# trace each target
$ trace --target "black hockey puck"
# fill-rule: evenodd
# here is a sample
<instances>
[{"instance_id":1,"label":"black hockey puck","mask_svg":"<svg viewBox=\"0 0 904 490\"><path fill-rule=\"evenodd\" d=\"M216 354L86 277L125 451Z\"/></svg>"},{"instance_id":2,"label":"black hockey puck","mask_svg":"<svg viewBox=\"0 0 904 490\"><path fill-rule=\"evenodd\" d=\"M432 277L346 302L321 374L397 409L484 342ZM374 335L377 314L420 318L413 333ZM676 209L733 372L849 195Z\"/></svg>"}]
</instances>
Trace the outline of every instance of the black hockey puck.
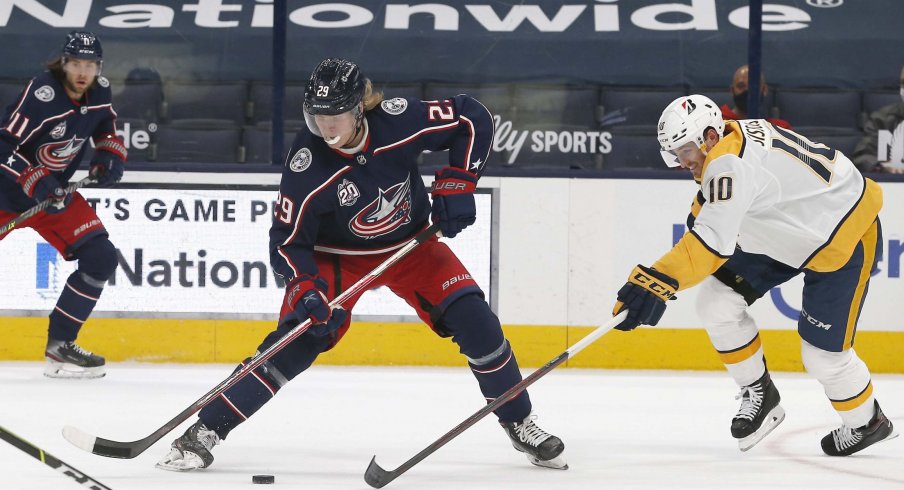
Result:
<instances>
[{"instance_id":1,"label":"black hockey puck","mask_svg":"<svg viewBox=\"0 0 904 490\"><path fill-rule=\"evenodd\" d=\"M252 478L252 482L256 484L271 484L275 483L275 477L272 475L254 475Z\"/></svg>"}]
</instances>

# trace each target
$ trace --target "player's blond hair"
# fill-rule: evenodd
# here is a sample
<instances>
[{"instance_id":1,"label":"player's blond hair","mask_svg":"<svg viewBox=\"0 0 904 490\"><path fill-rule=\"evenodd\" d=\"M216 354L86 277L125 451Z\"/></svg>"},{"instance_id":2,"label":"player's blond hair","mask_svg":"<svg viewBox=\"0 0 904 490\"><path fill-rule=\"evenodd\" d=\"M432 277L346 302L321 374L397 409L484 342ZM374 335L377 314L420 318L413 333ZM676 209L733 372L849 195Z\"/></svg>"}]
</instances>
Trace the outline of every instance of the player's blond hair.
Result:
<instances>
[{"instance_id":1,"label":"player's blond hair","mask_svg":"<svg viewBox=\"0 0 904 490\"><path fill-rule=\"evenodd\" d=\"M364 108L365 112L376 108L384 99L384 94L381 92L375 92L371 80L366 78L365 81L365 88L362 100L364 104Z\"/></svg>"}]
</instances>

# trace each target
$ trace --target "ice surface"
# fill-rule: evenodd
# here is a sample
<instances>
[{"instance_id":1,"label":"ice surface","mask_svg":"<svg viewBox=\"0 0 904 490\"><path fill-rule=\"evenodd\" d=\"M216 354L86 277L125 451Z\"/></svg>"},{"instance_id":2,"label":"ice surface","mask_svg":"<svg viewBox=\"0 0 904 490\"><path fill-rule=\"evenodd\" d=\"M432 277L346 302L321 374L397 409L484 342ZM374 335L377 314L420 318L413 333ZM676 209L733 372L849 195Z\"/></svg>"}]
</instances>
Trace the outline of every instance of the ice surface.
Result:
<instances>
[{"instance_id":1,"label":"ice surface","mask_svg":"<svg viewBox=\"0 0 904 490\"><path fill-rule=\"evenodd\" d=\"M272 401L213 450L216 460L209 469L190 473L170 473L153 468L188 422L133 460L107 459L84 452L63 440L60 429L68 423L97 436L128 442L148 435L229 375L234 366L216 365L109 364L107 377L99 380L54 380L43 377L41 363L1 362L0 367L0 425L115 490L251 488L252 474L275 474L277 488L332 489L368 489L362 475L373 454L385 469L395 468L481 407L483 400L467 368L314 367L291 382ZM817 382L803 374L773 373L788 417L769 437L745 454L729 434L729 422L738 405L735 386L725 373L559 369L538 381L530 391L540 426L564 439L570 471L535 468L510 446L503 432L489 416L386 487L390 489L641 489L821 489L904 488L904 436L875 446L851 458L830 458L821 453L819 439L840 423ZM0 490L83 488L7 443L0 441ZM873 380L879 401L900 432L904 425L904 375L874 375Z\"/></svg>"}]
</instances>

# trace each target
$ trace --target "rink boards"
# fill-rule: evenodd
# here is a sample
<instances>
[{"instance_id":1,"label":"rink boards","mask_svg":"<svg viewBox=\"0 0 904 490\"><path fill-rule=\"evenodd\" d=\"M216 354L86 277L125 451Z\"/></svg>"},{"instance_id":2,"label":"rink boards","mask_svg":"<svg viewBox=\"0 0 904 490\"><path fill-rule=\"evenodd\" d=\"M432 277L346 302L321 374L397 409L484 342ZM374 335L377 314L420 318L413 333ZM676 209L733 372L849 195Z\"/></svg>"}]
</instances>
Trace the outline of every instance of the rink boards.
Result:
<instances>
[{"instance_id":1,"label":"rink boards","mask_svg":"<svg viewBox=\"0 0 904 490\"><path fill-rule=\"evenodd\" d=\"M130 188L87 191L121 253L119 270L80 337L86 345L113 360L176 362L234 362L249 355L273 325L283 286L269 269L267 254L268 213L278 175L180 174L180 186L157 184L153 173L134 173L127 179ZM607 317L617 289L634 263L651 263L681 235L695 184L682 180L486 178L482 181L477 224L450 243L490 298L523 365L542 365ZM2 242L8 257L0 289L17 292L0 298L0 308L6 316L0 342L0 359L39 359L46 332L46 317L72 267L31 231L18 231ZM464 363L455 346L416 322L409 308L386 291L370 292L356 309L351 332L334 351L324 355L319 362L339 364L458 365ZM659 327L611 333L569 364L582 367L717 369L721 366L698 322L694 308L695 292L690 290L671 303ZM904 217L903 183L883 183L886 204L882 213L885 255L872 281L856 340L856 348L876 372L904 372L904 362L894 357L904 346L904 320L897 312L902 290L900 275L901 240ZM795 320L802 282L798 279L771 292L753 306L772 369L801 370Z\"/></svg>"}]
</instances>

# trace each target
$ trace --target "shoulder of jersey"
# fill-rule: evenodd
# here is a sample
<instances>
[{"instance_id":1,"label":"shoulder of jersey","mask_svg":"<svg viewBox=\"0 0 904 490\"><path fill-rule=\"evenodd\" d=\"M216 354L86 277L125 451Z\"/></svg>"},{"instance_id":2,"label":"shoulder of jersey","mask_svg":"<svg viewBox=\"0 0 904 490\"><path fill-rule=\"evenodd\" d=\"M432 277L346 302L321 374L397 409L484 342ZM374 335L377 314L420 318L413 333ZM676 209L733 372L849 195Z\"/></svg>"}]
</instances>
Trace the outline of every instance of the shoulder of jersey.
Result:
<instances>
[{"instance_id":1,"label":"shoulder of jersey","mask_svg":"<svg viewBox=\"0 0 904 490\"><path fill-rule=\"evenodd\" d=\"M108 79L100 75L91 89L91 94L89 100L93 99L95 101L101 103L109 103L112 99L112 91L110 87L110 83Z\"/></svg>"},{"instance_id":2,"label":"shoulder of jersey","mask_svg":"<svg viewBox=\"0 0 904 490\"><path fill-rule=\"evenodd\" d=\"M28 90L27 98L33 99L39 102L48 103L66 95L63 92L63 88L50 72L45 72L32 79L31 84Z\"/></svg>"},{"instance_id":3,"label":"shoulder of jersey","mask_svg":"<svg viewBox=\"0 0 904 490\"><path fill-rule=\"evenodd\" d=\"M421 104L420 99L399 97L398 97L384 99L379 106L379 111L383 114L391 116L399 116L403 117L408 116L417 112L416 108Z\"/></svg>"},{"instance_id":4,"label":"shoulder of jersey","mask_svg":"<svg viewBox=\"0 0 904 490\"><path fill-rule=\"evenodd\" d=\"M307 176L306 181L310 181L309 177L329 171L328 166L323 164L328 160L326 158L329 154L329 148L319 140L320 138L312 134L307 128L303 128L296 136L291 146L290 152L287 156L284 166L284 173L293 174L297 174Z\"/></svg>"}]
</instances>

